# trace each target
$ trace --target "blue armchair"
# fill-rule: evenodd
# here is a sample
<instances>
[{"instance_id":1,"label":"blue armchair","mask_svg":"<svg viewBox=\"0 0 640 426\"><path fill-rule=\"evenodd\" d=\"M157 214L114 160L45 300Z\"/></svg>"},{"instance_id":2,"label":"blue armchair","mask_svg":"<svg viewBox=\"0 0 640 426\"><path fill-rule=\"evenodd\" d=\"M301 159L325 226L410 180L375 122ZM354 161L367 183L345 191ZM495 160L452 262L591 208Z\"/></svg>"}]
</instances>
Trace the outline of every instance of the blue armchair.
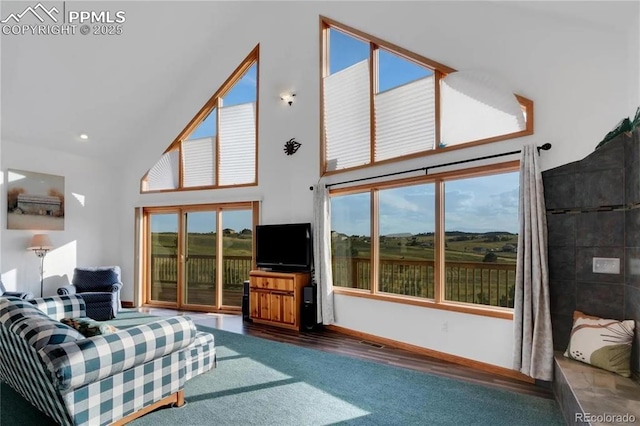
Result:
<instances>
[{"instance_id":1,"label":"blue armchair","mask_svg":"<svg viewBox=\"0 0 640 426\"><path fill-rule=\"evenodd\" d=\"M120 291L123 285L121 281L121 271L119 266L108 266L104 267L79 267L75 268L71 285L65 286L58 289L57 293L61 295L76 294L84 299L86 306L86 312L87 316L95 320L102 321L115 318L121 307Z\"/></svg>"},{"instance_id":2,"label":"blue armchair","mask_svg":"<svg viewBox=\"0 0 640 426\"><path fill-rule=\"evenodd\" d=\"M34 295L30 292L14 292L6 291L6 290L2 282L0 280L0 297L16 297L24 300L28 300L33 299Z\"/></svg>"}]
</instances>

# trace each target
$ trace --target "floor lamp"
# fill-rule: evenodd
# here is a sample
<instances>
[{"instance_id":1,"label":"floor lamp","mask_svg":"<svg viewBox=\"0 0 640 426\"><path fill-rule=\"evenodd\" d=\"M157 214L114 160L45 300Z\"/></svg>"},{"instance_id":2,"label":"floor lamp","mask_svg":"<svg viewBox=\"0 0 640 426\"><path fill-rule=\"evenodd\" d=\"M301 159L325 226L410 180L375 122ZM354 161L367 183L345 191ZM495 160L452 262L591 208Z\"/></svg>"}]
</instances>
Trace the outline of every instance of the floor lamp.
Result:
<instances>
[{"instance_id":1,"label":"floor lamp","mask_svg":"<svg viewBox=\"0 0 640 426\"><path fill-rule=\"evenodd\" d=\"M41 262L40 269L40 297L43 297L44 264L44 259L46 255L53 247L53 246L47 234L35 234L32 238L30 243L28 249L34 252L36 256L40 258Z\"/></svg>"}]
</instances>

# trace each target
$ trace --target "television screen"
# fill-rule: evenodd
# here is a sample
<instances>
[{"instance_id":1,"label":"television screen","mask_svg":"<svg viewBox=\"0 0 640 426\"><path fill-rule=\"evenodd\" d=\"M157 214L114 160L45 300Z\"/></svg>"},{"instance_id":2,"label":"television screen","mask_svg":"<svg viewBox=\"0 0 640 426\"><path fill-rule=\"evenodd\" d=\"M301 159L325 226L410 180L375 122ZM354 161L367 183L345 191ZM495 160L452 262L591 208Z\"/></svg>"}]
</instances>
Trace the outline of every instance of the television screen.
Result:
<instances>
[{"instance_id":1,"label":"television screen","mask_svg":"<svg viewBox=\"0 0 640 426\"><path fill-rule=\"evenodd\" d=\"M310 223L297 223L293 224L283 224L261 225L256 225L256 263L259 268L267 268L278 271L309 271L311 268L312 258L311 227Z\"/></svg>"}]
</instances>

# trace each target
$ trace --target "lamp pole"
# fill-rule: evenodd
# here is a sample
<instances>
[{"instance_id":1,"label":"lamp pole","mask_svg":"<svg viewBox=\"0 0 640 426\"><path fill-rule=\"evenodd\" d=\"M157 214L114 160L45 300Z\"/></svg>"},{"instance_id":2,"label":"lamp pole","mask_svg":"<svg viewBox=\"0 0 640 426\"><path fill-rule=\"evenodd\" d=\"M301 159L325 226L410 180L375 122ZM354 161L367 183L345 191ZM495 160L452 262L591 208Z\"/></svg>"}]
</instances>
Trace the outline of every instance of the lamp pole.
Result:
<instances>
[{"instance_id":1,"label":"lamp pole","mask_svg":"<svg viewBox=\"0 0 640 426\"><path fill-rule=\"evenodd\" d=\"M26 249L33 251L40 260L40 286L41 288L40 297L43 297L44 267L44 257L46 256L47 252L51 250L53 246L49 238L46 234L35 234L32 238L28 248Z\"/></svg>"},{"instance_id":2,"label":"lamp pole","mask_svg":"<svg viewBox=\"0 0 640 426\"><path fill-rule=\"evenodd\" d=\"M42 248L38 248L33 250L37 257L39 257L41 262L40 269L40 286L41 288L40 297L43 297L43 292L44 270L44 259L49 249Z\"/></svg>"}]
</instances>

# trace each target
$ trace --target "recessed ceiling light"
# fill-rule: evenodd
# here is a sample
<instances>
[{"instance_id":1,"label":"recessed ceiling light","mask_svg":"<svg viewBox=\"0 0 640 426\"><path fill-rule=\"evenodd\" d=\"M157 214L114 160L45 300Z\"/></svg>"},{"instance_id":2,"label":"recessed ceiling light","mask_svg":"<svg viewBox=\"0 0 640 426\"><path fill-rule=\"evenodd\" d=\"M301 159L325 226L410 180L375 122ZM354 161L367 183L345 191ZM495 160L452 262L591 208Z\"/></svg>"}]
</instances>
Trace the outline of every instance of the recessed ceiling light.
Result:
<instances>
[{"instance_id":1,"label":"recessed ceiling light","mask_svg":"<svg viewBox=\"0 0 640 426\"><path fill-rule=\"evenodd\" d=\"M88 140L89 138L89 136L87 134L83 133L82 132L79 136L80 139L83 140Z\"/></svg>"}]
</instances>

